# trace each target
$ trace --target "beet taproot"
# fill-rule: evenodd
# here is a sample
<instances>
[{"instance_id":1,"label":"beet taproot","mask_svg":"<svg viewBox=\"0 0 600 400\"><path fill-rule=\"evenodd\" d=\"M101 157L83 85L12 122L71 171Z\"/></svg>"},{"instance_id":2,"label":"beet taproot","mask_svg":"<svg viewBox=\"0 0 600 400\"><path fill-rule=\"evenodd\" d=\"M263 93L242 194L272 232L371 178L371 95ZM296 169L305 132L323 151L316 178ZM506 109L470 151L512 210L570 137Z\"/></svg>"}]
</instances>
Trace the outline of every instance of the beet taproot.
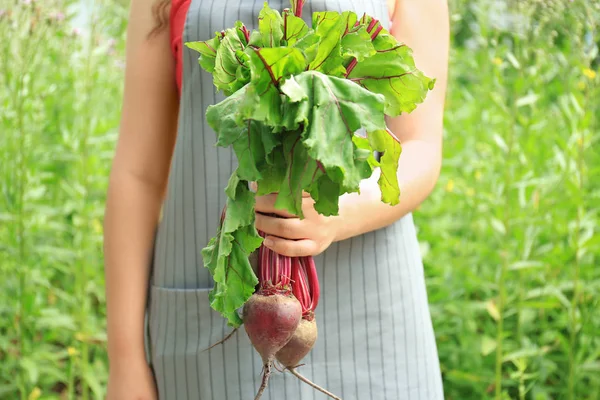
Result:
<instances>
[{"instance_id":1,"label":"beet taproot","mask_svg":"<svg viewBox=\"0 0 600 400\"><path fill-rule=\"evenodd\" d=\"M276 353L277 360L287 368L294 368L298 366L302 360L312 349L317 339L318 333L317 327L315 319L309 320L302 318L294 333L285 346Z\"/></svg>"},{"instance_id":2,"label":"beet taproot","mask_svg":"<svg viewBox=\"0 0 600 400\"><path fill-rule=\"evenodd\" d=\"M244 327L253 346L261 356L264 363L272 362L277 352L286 345L296 330L301 319L301 305L294 296L281 294L265 295L254 293L244 306L243 313Z\"/></svg>"}]
</instances>

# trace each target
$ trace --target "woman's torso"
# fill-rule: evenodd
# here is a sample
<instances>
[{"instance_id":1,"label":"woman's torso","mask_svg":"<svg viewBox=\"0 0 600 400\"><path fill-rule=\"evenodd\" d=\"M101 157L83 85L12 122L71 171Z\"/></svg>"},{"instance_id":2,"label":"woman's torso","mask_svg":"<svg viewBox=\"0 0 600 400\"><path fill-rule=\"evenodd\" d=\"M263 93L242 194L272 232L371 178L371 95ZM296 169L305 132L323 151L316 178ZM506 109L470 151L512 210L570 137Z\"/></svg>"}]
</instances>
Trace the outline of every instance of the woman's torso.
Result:
<instances>
[{"instance_id":1,"label":"woman's torso","mask_svg":"<svg viewBox=\"0 0 600 400\"><path fill-rule=\"evenodd\" d=\"M197 53L182 45L187 41L208 40L217 31L231 27L237 19L254 29L262 4L261 0L177 1L172 17L178 16L184 24L179 40L174 28L175 55L180 53L181 91L178 135L169 180L169 188L156 238L149 304L149 352L162 399L250 399L258 386L261 367L260 359L251 347L243 329L225 344L207 352L201 351L230 332L224 319L210 308L207 296L213 282L202 263L201 250L216 232L225 197L224 188L237 163L230 149L214 147L216 136L205 121L206 107L222 100L224 96L215 93L211 75L200 68ZM316 314L320 337L300 371L318 383L341 395L343 399L442 399L437 353L427 303L422 264L413 220L410 214L389 227L334 244L315 259L323 293ZM359 15L366 13L380 19L385 27L388 21L386 0L307 0L304 10L304 18L309 24L312 11L333 10L352 10ZM275 374L263 399L319 399L325 398L286 374ZM270 7L281 10L290 4L278 0L269 2Z\"/></svg>"}]
</instances>

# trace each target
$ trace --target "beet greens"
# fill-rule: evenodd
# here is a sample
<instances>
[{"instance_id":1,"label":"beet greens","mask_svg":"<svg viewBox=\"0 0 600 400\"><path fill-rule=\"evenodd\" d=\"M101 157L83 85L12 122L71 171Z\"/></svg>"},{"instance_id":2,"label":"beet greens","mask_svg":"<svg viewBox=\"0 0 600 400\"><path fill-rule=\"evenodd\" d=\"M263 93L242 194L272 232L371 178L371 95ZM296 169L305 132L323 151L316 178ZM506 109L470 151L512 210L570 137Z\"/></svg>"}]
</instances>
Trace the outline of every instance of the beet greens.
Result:
<instances>
[{"instance_id":1,"label":"beet greens","mask_svg":"<svg viewBox=\"0 0 600 400\"><path fill-rule=\"evenodd\" d=\"M250 264L249 257L263 242L254 225L255 213L255 195L278 193L275 206L303 218L301 207L302 191L308 192L315 201L315 210L324 215L337 215L339 197L346 193L358 192L360 181L370 177L377 167L382 171L379 180L383 201L391 205L398 204L400 193L397 178L398 159L401 152L400 141L386 128L385 117L412 111L425 97L435 81L416 69L410 48L398 41L375 19L365 14L360 18L353 12L314 12L311 27L300 17L304 0L293 0L290 8L280 13L265 4L259 15L257 30L249 31L240 20L231 28L219 32L210 40L185 44L199 53L199 66L212 74L215 87L227 96L222 102L209 106L206 113L207 121L217 134L217 146L233 148L238 164L226 189L228 210L217 234L202 251L204 262L216 282L210 296L211 306L226 318L231 326L238 328L243 322L237 311L247 302L259 281ZM249 191L249 182L257 182L257 193ZM379 161L374 156L374 151L384 153Z\"/></svg>"}]
</instances>

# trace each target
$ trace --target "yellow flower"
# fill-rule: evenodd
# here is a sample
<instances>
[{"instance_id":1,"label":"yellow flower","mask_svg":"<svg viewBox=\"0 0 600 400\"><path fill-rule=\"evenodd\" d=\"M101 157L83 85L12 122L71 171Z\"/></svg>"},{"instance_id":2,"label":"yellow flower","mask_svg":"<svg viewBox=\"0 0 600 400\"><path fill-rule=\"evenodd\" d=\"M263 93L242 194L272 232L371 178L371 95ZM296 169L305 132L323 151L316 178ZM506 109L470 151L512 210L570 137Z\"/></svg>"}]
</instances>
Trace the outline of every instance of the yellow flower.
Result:
<instances>
[{"instance_id":1,"label":"yellow flower","mask_svg":"<svg viewBox=\"0 0 600 400\"><path fill-rule=\"evenodd\" d=\"M80 332L77 332L75 335L75 339L79 341L85 341L86 338L84 334Z\"/></svg>"},{"instance_id":2,"label":"yellow flower","mask_svg":"<svg viewBox=\"0 0 600 400\"><path fill-rule=\"evenodd\" d=\"M482 176L482 175L481 171L477 170L476 172L475 170L475 178L477 181L481 180Z\"/></svg>"},{"instance_id":3,"label":"yellow flower","mask_svg":"<svg viewBox=\"0 0 600 400\"><path fill-rule=\"evenodd\" d=\"M586 77L590 79L594 79L596 76L596 72L593 70L588 68L584 68L586 69L583 69L583 73Z\"/></svg>"},{"instance_id":4,"label":"yellow flower","mask_svg":"<svg viewBox=\"0 0 600 400\"><path fill-rule=\"evenodd\" d=\"M501 65L502 63L502 59L498 57L494 57L492 60L493 64L497 65Z\"/></svg>"},{"instance_id":5,"label":"yellow flower","mask_svg":"<svg viewBox=\"0 0 600 400\"><path fill-rule=\"evenodd\" d=\"M470 188L469 187L466 191L466 195L469 197L473 197L475 194L475 193L474 189Z\"/></svg>"},{"instance_id":6,"label":"yellow flower","mask_svg":"<svg viewBox=\"0 0 600 400\"><path fill-rule=\"evenodd\" d=\"M454 186L455 186L454 182L451 178L447 183L445 189L448 192L452 192L454 190Z\"/></svg>"},{"instance_id":7,"label":"yellow flower","mask_svg":"<svg viewBox=\"0 0 600 400\"><path fill-rule=\"evenodd\" d=\"M68 347L67 350L68 355L72 357L78 354L78 350L73 347Z\"/></svg>"},{"instance_id":8,"label":"yellow flower","mask_svg":"<svg viewBox=\"0 0 600 400\"><path fill-rule=\"evenodd\" d=\"M32 390L32 391L28 397L28 400L36 400L41 397L42 392L40 388L36 387Z\"/></svg>"}]
</instances>

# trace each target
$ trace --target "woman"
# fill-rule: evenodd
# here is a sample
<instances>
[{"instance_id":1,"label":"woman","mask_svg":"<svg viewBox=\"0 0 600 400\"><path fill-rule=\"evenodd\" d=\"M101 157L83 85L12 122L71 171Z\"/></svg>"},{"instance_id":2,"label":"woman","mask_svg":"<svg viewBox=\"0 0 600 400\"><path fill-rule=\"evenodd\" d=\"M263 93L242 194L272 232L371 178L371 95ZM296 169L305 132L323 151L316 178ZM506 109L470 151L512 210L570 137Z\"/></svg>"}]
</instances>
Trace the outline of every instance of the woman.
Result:
<instances>
[{"instance_id":1,"label":"woman","mask_svg":"<svg viewBox=\"0 0 600 400\"><path fill-rule=\"evenodd\" d=\"M202 351L229 332L224 319L209 307L210 274L203 266L200 252L216 229L225 198L223 190L236 162L229 149L214 148L215 137L203 118L207 106L223 99L215 93L211 75L200 70L196 53L183 46L183 42L204 40L240 19L253 28L263 0L182 0L164 1L132 0L127 40L127 63L121 128L111 175L105 221L105 247L110 373L108 391L109 400L167 399L252 399L260 381L261 363L242 329L222 346ZM340 202L340 217L325 218L315 213L310 201L304 203L305 220L276 218L263 215L275 212L273 196L258 197L256 226L270 236L272 249L287 256L315 255L322 288L322 299L317 310L319 340L299 371L344 399L443 399L442 384L417 239L411 212L430 194L438 177L441 161L443 108L446 87L449 33L446 0L308 0L303 11L307 22L314 10L351 10L391 22L391 33L414 49L417 66L437 81L436 87L413 113L388 121L389 128L404 142L398 175L403 192L400 205L391 207L381 203L376 177L363 183L361 194L345 195ZM288 374L275 373L262 399L322 399L322 395ZM289 3L271 0L270 6L281 11Z\"/></svg>"}]
</instances>

